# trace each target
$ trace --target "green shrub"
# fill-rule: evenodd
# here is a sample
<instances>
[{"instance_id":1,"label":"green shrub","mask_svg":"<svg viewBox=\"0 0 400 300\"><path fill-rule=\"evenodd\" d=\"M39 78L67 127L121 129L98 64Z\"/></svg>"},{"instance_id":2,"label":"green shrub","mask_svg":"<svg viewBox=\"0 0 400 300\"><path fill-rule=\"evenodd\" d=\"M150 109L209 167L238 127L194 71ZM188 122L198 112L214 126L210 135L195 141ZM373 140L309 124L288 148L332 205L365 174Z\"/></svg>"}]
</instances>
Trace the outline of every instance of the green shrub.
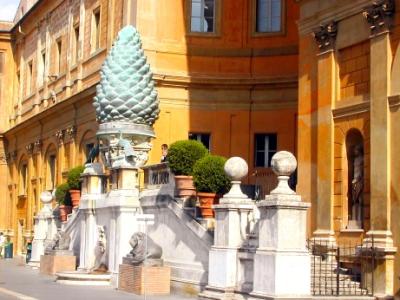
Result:
<instances>
[{"instance_id":1,"label":"green shrub","mask_svg":"<svg viewBox=\"0 0 400 300\"><path fill-rule=\"evenodd\" d=\"M78 166L74 168L73 168L68 172L67 181L68 184L71 190L76 190L80 189L81 184L80 180L80 176L83 172L84 170L84 166Z\"/></svg>"},{"instance_id":2,"label":"green shrub","mask_svg":"<svg viewBox=\"0 0 400 300\"><path fill-rule=\"evenodd\" d=\"M71 206L71 200L69 192L70 186L67 184L69 183L64 183L62 184L61 184L56 188L55 195L56 200L60 206L61 205Z\"/></svg>"},{"instance_id":3,"label":"green shrub","mask_svg":"<svg viewBox=\"0 0 400 300\"><path fill-rule=\"evenodd\" d=\"M194 165L196 161L205 156L208 152L207 148L200 142L193 140L183 140L172 143L169 149L167 157L169 166L172 172L176 175L192 175Z\"/></svg>"},{"instance_id":4,"label":"green shrub","mask_svg":"<svg viewBox=\"0 0 400 300\"><path fill-rule=\"evenodd\" d=\"M226 161L226 158L220 156L212 155L207 155L196 162L193 168L193 177L194 185L198 192L205 192L221 194L225 194L230 188L230 181L229 177L225 174L224 169L224 165Z\"/></svg>"}]
</instances>

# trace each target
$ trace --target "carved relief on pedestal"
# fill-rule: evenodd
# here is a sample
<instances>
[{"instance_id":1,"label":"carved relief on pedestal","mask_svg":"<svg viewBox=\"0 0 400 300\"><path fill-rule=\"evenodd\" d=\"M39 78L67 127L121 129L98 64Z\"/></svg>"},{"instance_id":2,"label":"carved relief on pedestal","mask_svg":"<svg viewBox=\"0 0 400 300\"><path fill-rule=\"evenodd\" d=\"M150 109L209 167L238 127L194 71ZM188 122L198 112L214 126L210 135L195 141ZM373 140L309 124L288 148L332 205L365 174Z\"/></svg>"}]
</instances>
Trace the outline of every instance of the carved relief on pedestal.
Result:
<instances>
[{"instance_id":1,"label":"carved relief on pedestal","mask_svg":"<svg viewBox=\"0 0 400 300\"><path fill-rule=\"evenodd\" d=\"M313 36L317 44L320 51L325 51L334 49L337 33L337 23L336 21L332 21L326 24L321 24L320 27L313 32Z\"/></svg>"},{"instance_id":2,"label":"carved relief on pedestal","mask_svg":"<svg viewBox=\"0 0 400 300\"><path fill-rule=\"evenodd\" d=\"M392 22L395 10L395 5L394 0L377 0L379 1L374 1L372 5L368 7L364 8L363 15L366 20L370 25L371 35L375 35L389 30L392 25Z\"/></svg>"}]
</instances>

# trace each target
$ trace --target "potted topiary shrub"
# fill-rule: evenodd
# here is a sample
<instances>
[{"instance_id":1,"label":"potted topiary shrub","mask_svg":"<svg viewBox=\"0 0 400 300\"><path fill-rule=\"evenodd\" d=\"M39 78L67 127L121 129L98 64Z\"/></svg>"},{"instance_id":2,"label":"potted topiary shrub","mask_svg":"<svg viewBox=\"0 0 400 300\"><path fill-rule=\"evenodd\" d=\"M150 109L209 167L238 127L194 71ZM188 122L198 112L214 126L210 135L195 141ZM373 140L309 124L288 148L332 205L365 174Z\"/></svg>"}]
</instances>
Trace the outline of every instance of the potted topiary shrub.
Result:
<instances>
[{"instance_id":1,"label":"potted topiary shrub","mask_svg":"<svg viewBox=\"0 0 400 300\"><path fill-rule=\"evenodd\" d=\"M71 196L72 204L73 208L79 206L80 199L80 195L81 183L80 176L83 172L84 170L84 166L78 166L76 167L71 169L68 173L67 178L67 182L70 188L69 192Z\"/></svg>"},{"instance_id":2,"label":"potted topiary shrub","mask_svg":"<svg viewBox=\"0 0 400 300\"><path fill-rule=\"evenodd\" d=\"M200 204L201 213L203 218L211 218L215 215L212 209L212 204L217 204L220 197L228 191L230 187L230 180L224 171L224 165L226 161L226 158L214 155L207 155L196 162L193 168L193 178Z\"/></svg>"},{"instance_id":3,"label":"potted topiary shrub","mask_svg":"<svg viewBox=\"0 0 400 300\"><path fill-rule=\"evenodd\" d=\"M67 215L71 213L72 212L71 199L69 192L70 187L69 187L68 183L63 183L56 188L55 195L56 201L58 202L59 208L59 217L61 222L65 222L67 219Z\"/></svg>"},{"instance_id":4,"label":"potted topiary shrub","mask_svg":"<svg viewBox=\"0 0 400 300\"><path fill-rule=\"evenodd\" d=\"M171 170L175 176L175 183L177 192L177 196L183 198L188 198L197 194L193 185L193 176L192 178L193 167L196 161L205 156L208 152L207 148L200 142L193 140L182 140L173 143L169 148L168 153L168 163Z\"/></svg>"}]
</instances>

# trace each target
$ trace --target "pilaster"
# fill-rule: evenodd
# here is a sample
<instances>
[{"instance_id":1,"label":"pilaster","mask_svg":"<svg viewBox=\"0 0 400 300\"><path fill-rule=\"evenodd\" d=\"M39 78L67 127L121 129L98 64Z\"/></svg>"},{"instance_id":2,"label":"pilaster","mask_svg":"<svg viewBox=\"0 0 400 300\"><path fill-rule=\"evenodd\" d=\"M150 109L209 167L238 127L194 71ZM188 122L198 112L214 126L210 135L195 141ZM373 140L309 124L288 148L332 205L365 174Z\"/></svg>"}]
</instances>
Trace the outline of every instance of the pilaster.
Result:
<instances>
[{"instance_id":1,"label":"pilaster","mask_svg":"<svg viewBox=\"0 0 400 300\"><path fill-rule=\"evenodd\" d=\"M313 236L317 242L335 244L333 217L333 192L334 148L334 124L332 114L332 109L335 102L336 92L336 61L334 48L337 31L337 23L333 21L325 25L321 25L319 29L314 32L314 37L320 50L317 56L317 119L316 123L317 141L317 188L316 226Z\"/></svg>"},{"instance_id":2,"label":"pilaster","mask_svg":"<svg viewBox=\"0 0 400 300\"><path fill-rule=\"evenodd\" d=\"M394 0L389 0L377 1L365 9L363 14L371 29L370 44L370 132L371 145L370 178L374 178L370 188L371 194L370 206L371 218L371 226L363 242L365 245L372 246L378 251L377 264L374 270L374 296L385 297L393 295L394 262L394 254L397 250L393 245L391 225L390 171L391 167L390 138L390 115L388 99L391 89L390 85L391 79L392 54L390 42L390 30L392 26L394 11Z\"/></svg>"}]
</instances>

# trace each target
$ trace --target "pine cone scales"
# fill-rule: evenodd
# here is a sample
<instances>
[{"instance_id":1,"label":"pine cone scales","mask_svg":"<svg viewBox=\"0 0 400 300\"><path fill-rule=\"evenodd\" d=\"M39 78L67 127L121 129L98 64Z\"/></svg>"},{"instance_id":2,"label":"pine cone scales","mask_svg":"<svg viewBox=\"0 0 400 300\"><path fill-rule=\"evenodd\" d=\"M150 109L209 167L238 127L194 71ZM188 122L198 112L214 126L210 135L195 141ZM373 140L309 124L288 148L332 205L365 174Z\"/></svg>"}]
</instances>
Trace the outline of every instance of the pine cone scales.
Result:
<instances>
[{"instance_id":1,"label":"pine cone scales","mask_svg":"<svg viewBox=\"0 0 400 300\"><path fill-rule=\"evenodd\" d=\"M152 126L158 117L159 113L157 93L155 89L151 71L141 46L140 36L136 29L131 26L127 26L120 31L117 38L100 71L100 82L97 86L93 104L96 110L97 120L101 123L116 121L125 121Z\"/></svg>"}]
</instances>

